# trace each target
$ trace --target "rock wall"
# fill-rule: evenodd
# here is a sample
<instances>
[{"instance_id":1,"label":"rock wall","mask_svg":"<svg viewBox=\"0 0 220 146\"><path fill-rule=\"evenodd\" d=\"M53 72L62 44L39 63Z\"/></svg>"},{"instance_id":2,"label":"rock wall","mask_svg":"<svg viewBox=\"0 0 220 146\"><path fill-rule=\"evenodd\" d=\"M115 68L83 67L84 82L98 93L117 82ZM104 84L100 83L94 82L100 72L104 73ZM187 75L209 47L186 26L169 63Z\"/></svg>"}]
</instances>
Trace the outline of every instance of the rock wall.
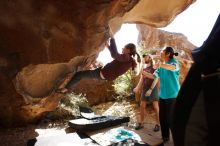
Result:
<instances>
[{"instance_id":1,"label":"rock wall","mask_svg":"<svg viewBox=\"0 0 220 146\"><path fill-rule=\"evenodd\" d=\"M0 86L0 125L10 125L34 121L40 117L45 111L49 111L54 109L61 97L52 94L52 92L44 92L44 88L39 92L51 93L47 96L41 97L37 104L30 105L26 105L24 98L15 88L18 83L13 83L17 76L21 75L24 70L29 68L28 72L26 71L23 77L18 77L25 80L25 76L32 74L31 68L36 68L41 66L40 71L48 70L45 64L66 63L71 59L77 56L85 56L91 62L95 60L95 56L103 49L103 44L109 37L109 27L110 25L114 34L124 22L135 23L144 23L155 27L164 26L171 22L176 16L194 2L194 0L184 0L180 1L172 0L167 1L155 0L82 0L30 0L2 0L0 4L0 77L1 81ZM54 73L53 77L50 81L55 81L47 91L51 91L53 87L57 87L57 81L55 77L61 79L67 68L63 67L63 71L59 70L60 74ZM31 94L28 88L28 91L21 91ZM39 82L36 78L33 81ZM33 83L28 83L30 87ZM30 67L31 63L34 66ZM72 68L77 68L77 65Z\"/></svg>"},{"instance_id":2,"label":"rock wall","mask_svg":"<svg viewBox=\"0 0 220 146\"><path fill-rule=\"evenodd\" d=\"M114 89L112 85L112 82L104 81L99 81L94 79L90 80L86 79L81 80L76 86L73 91L75 93L84 93L86 96L89 103L89 105L97 105L97 104L105 102L114 100L114 95L116 96Z\"/></svg>"}]
</instances>

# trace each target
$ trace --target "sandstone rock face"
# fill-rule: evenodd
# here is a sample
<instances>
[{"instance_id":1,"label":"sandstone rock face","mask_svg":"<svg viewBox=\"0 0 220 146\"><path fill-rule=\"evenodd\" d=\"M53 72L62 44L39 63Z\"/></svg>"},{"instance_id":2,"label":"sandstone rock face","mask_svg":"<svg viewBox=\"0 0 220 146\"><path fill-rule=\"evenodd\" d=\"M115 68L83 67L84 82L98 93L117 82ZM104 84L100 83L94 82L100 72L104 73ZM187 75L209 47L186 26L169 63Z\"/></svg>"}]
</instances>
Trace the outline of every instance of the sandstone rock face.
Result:
<instances>
[{"instance_id":1,"label":"sandstone rock face","mask_svg":"<svg viewBox=\"0 0 220 146\"><path fill-rule=\"evenodd\" d=\"M122 17L118 16L112 19L110 23L111 24L113 24L113 30L118 30L120 27L119 23L135 23L146 24L155 27L161 27L166 26L170 23L171 23L173 19L195 1L196 0L190 0L176 1L170 0L166 1L156 0L140 0L138 4L132 9L124 15Z\"/></svg>"},{"instance_id":2,"label":"sandstone rock face","mask_svg":"<svg viewBox=\"0 0 220 146\"><path fill-rule=\"evenodd\" d=\"M83 80L79 82L76 86L73 91L75 93L84 93L86 96L88 101L91 106L94 105L105 102L109 101L114 100L113 96L115 95L114 90L112 84L112 82L96 80L94 79L83 79Z\"/></svg>"},{"instance_id":3,"label":"sandstone rock face","mask_svg":"<svg viewBox=\"0 0 220 146\"><path fill-rule=\"evenodd\" d=\"M141 45L144 50L149 50L154 49L159 51L164 48L164 47L169 46L173 47L175 51L179 53L178 57L176 57L179 61L181 66L180 81L181 85L184 80L192 63L191 53L192 49L196 48L197 47L187 40L187 38L183 34L167 32L162 30L158 29L145 25L137 25L137 27L139 31L138 41Z\"/></svg>"},{"instance_id":4,"label":"sandstone rock face","mask_svg":"<svg viewBox=\"0 0 220 146\"><path fill-rule=\"evenodd\" d=\"M109 0L85 0L81 1L75 0L58 0L54 1L48 0L19 0L15 1L3 0L0 3L0 77L1 81L0 86L0 118L1 124L5 125L16 124L20 122L28 122L33 121L39 117L45 111L53 110L60 98L56 97L52 92L58 84L60 79L54 78L61 78L68 72L65 64L71 59L77 56L86 56L91 62L95 60L95 56L103 49L103 44L109 37L109 24L114 34L124 22L135 23L144 23L153 26L164 26L171 22L176 16L194 2L194 0L185 0L181 1L171 0L164 2L157 0L119 0L115 1ZM31 80L33 85L40 86L39 78L33 79L36 76L44 76L47 71L50 72L56 72L45 83L46 85L42 87L32 87L31 91L19 92L16 89L17 85L25 89L29 86ZM26 105L21 93L26 93L34 97L48 95L39 101L40 106L30 105ZM31 78L32 69L35 72ZM19 78L16 83L12 82ZM57 63L57 65L48 65ZM43 72L38 74L37 71Z\"/></svg>"},{"instance_id":5,"label":"sandstone rock face","mask_svg":"<svg viewBox=\"0 0 220 146\"><path fill-rule=\"evenodd\" d=\"M75 57L67 63L46 64L30 65L25 67L17 74L15 79L14 82L16 89L24 98L24 99L27 104L30 103L32 98L41 98L45 97L49 95L60 86L65 79L68 75L69 74L73 74L77 71L77 67L78 68L86 65L86 63L82 64L82 62L86 62L86 57L80 56L76 56L78 57Z\"/></svg>"}]
</instances>

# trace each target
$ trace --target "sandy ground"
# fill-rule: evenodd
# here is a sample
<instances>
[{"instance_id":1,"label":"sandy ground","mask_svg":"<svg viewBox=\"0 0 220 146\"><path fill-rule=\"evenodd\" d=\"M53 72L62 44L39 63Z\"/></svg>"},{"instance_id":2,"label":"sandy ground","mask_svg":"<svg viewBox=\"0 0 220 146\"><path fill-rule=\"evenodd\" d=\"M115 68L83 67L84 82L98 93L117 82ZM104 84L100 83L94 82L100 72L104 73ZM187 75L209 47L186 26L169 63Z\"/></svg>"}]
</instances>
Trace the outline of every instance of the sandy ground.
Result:
<instances>
[{"instance_id":1,"label":"sandy ground","mask_svg":"<svg viewBox=\"0 0 220 146\"><path fill-rule=\"evenodd\" d=\"M36 125L28 125L25 127L21 127L5 129L1 128L0 131L0 145L3 146L26 146L29 139L32 139L38 136L39 136L38 130L36 129L43 129L46 131L47 129L56 128L63 130L69 129L68 128L67 122L61 121L63 122L57 121L59 122L50 122L52 121L45 123L42 122ZM131 119L132 124L133 124L138 121L137 120L138 115L139 111L139 107L138 104L133 101L134 102L130 102L118 103L113 102L97 105L99 106L94 107L97 111L98 112L103 114L106 113L110 113L114 112L118 110L121 112L129 113L129 115ZM151 107L147 107L149 108L146 108L146 114L145 123L155 123L155 114ZM111 112L108 110L111 109ZM120 110L123 109L124 111ZM125 109L128 108L130 109Z\"/></svg>"}]
</instances>

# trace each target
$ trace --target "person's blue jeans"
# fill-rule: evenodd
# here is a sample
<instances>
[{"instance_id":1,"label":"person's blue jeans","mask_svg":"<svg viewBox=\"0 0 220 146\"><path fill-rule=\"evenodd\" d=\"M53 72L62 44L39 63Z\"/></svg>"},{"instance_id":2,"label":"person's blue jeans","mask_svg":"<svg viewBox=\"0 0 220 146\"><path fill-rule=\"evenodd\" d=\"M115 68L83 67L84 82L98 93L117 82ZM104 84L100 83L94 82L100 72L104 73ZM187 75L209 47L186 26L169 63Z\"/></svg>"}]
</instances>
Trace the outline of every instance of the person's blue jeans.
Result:
<instances>
[{"instance_id":1,"label":"person's blue jeans","mask_svg":"<svg viewBox=\"0 0 220 146\"><path fill-rule=\"evenodd\" d=\"M75 84L83 78L87 78L94 79L102 80L102 77L101 79L100 74L101 68L98 68L94 70L90 70L80 71L75 74L66 86L66 87L68 90L73 88Z\"/></svg>"}]
</instances>

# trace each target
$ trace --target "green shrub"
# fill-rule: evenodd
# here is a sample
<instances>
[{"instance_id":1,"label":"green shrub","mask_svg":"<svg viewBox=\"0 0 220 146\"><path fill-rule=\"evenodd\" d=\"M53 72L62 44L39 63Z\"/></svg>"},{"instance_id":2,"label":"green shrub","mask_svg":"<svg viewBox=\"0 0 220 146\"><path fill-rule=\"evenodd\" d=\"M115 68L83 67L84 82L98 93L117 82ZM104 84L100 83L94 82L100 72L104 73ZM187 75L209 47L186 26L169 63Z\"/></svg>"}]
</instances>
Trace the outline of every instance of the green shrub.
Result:
<instances>
[{"instance_id":1,"label":"green shrub","mask_svg":"<svg viewBox=\"0 0 220 146\"><path fill-rule=\"evenodd\" d=\"M118 78L113 81L113 85L115 93L119 95L115 98L118 99L123 99L123 98L131 95L132 93L133 87L134 89L133 81L132 81L135 75L134 71L132 71L131 69L129 70L124 74L118 77Z\"/></svg>"}]
</instances>

